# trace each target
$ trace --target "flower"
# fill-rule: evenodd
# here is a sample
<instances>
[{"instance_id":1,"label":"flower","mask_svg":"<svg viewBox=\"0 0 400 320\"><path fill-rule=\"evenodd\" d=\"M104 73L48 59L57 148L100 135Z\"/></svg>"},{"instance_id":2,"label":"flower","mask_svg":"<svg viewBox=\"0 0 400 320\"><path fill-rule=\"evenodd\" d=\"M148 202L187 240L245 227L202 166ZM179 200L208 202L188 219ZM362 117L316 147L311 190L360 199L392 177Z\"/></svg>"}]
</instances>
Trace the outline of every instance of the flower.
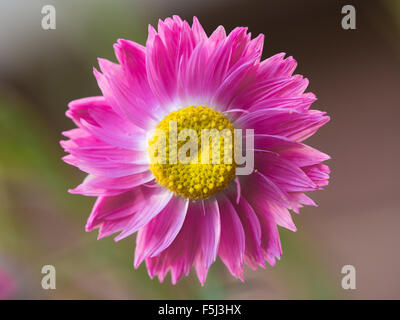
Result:
<instances>
[{"instance_id":1,"label":"flower","mask_svg":"<svg viewBox=\"0 0 400 320\"><path fill-rule=\"evenodd\" d=\"M16 282L14 278L4 270L0 268L0 300L12 299L12 298L16 293Z\"/></svg>"},{"instance_id":2,"label":"flower","mask_svg":"<svg viewBox=\"0 0 400 320\"><path fill-rule=\"evenodd\" d=\"M94 69L94 74L103 95L72 101L66 114L78 127L63 133L69 140L60 143L68 154L63 160L89 174L71 193L98 197L86 225L86 230L100 229L98 239L119 232L116 242L137 232L134 265L136 269L145 260L150 278L157 276L162 282L169 270L174 284L194 266L200 282L204 284L209 269L218 255L234 276L243 280L244 263L255 269L259 266L265 267L265 260L272 266L282 253L277 225L296 231L289 209L297 213L302 205L316 205L304 192L318 190L328 184L329 168L321 163L330 157L302 143L330 119L324 112L308 109L316 99L314 94L305 92L309 81L299 75L292 75L298 63L291 57L284 59L285 54L281 53L261 61L264 38L262 34L253 39L244 27L235 28L228 36L221 25L208 37L195 16L191 26L176 15L158 23L158 31L150 26L146 46L120 39L114 46L118 64L99 58L100 72ZM197 132L204 127L222 130L253 129L254 146L246 150L254 152L254 170L248 175L236 175L237 163L203 164L175 162L161 163L155 162L152 147L160 147L159 139L154 136L155 129L165 132L168 142L164 160L180 152L173 146L182 146L171 135L170 121L175 121L177 132L186 127ZM200 158L198 154L189 161Z\"/></svg>"}]
</instances>

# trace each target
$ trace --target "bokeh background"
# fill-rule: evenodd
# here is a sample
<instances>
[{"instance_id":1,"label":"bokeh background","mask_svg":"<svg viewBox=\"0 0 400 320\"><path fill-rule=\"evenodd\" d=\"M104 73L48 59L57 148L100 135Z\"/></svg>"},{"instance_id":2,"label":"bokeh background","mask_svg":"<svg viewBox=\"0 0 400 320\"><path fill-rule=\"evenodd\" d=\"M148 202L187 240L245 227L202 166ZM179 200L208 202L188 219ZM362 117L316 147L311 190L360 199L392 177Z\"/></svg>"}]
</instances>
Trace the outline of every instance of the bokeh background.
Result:
<instances>
[{"instance_id":1,"label":"bokeh background","mask_svg":"<svg viewBox=\"0 0 400 320\"><path fill-rule=\"evenodd\" d=\"M400 299L399 175L400 57L400 0L377 1L202 0L98 1L63 1L1 0L0 5L0 283L0 297L24 299L276 299ZM205 286L201 287L193 274L172 287L168 277L164 284L148 278L144 264L137 270L133 269L134 236L115 243L111 237L98 241L96 232L84 233L84 226L95 198L67 194L67 189L76 186L84 177L83 173L59 160L64 155L59 143L62 131L73 128L72 122L64 116L69 101L77 98L101 94L91 71L99 56L115 61L112 45L119 37L145 43L148 24L156 25L158 19L177 13L191 23L193 15L197 16L209 35L220 23L229 31L236 26L248 26L253 35L266 34L264 58L279 52L294 56L299 63L297 71L310 79L310 89L319 99L313 107L328 112L333 120L307 142L332 156L329 164L332 170L331 184L325 190L311 194L320 207L303 208L301 216L294 216L298 231L294 233L280 228L284 255L276 266L255 271L245 269L245 284L231 277L220 261L213 265ZM41 267L47 264L55 265L57 275L57 290L43 290L41 286ZM57 15L56 30L45 31L41 27L41 7L47 4L55 5ZM341 289L342 265L353 264L357 272L357 290ZM341 29L341 9L347 3L356 7L357 30Z\"/></svg>"}]
</instances>

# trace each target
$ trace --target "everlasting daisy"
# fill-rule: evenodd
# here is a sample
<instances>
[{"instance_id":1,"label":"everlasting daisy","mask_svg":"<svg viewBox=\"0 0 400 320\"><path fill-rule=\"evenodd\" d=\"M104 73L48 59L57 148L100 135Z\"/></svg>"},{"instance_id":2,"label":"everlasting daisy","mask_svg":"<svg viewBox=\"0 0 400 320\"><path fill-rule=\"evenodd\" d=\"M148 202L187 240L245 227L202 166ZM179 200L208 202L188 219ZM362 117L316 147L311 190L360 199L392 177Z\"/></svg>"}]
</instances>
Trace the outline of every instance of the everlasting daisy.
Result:
<instances>
[{"instance_id":1,"label":"everlasting daisy","mask_svg":"<svg viewBox=\"0 0 400 320\"><path fill-rule=\"evenodd\" d=\"M305 92L309 81L299 75L293 75L297 62L291 57L284 59L284 52L261 61L264 36L260 35L253 40L245 27L237 27L227 36L224 27L219 27L208 37L197 19L193 18L192 26L176 16L159 21L157 31L150 25L146 47L128 40L119 40L114 46L118 64L99 58L100 71L93 70L103 96L85 98L70 102L67 114L78 127L63 133L69 140L60 142L68 154L63 160L89 174L83 183L69 192L98 197L86 225L87 232L99 228L99 238L119 232L115 239L120 240L137 232L134 263L135 269L144 261L151 279L156 275L162 282L169 270L174 284L194 266L200 282L204 284L209 268L218 256L234 276L243 280L244 262L254 269L265 266L265 260L272 266L282 253L278 225L296 231L289 209L299 214L299 207L316 204L303 192L317 190L328 184L329 168L320 162L329 159L327 155L302 143L330 119L324 112L308 109L316 99L314 94ZM172 119L177 123L177 130L188 128L198 132L205 127L232 130L237 129L253 129L254 146L246 150L254 152L254 169L249 175L236 175L238 164L214 164L154 163L150 150L159 140L150 138L156 129L164 131L168 138L171 128L167 125ZM175 152L170 148L166 150L167 156Z\"/></svg>"},{"instance_id":2,"label":"everlasting daisy","mask_svg":"<svg viewBox=\"0 0 400 320\"><path fill-rule=\"evenodd\" d=\"M4 270L0 269L0 300L10 299L15 295L16 291L16 284L15 279L8 274Z\"/></svg>"}]
</instances>

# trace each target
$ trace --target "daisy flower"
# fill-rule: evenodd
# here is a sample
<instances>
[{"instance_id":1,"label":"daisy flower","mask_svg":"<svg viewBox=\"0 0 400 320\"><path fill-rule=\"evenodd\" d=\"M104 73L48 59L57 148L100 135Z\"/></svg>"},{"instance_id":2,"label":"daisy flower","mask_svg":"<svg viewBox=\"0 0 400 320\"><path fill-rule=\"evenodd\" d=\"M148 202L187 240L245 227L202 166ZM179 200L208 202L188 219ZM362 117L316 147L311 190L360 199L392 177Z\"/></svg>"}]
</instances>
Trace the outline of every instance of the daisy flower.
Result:
<instances>
[{"instance_id":1,"label":"daisy flower","mask_svg":"<svg viewBox=\"0 0 400 320\"><path fill-rule=\"evenodd\" d=\"M10 275L0 268L0 300L12 299L12 298L16 293L16 283L14 278L10 276Z\"/></svg>"},{"instance_id":2,"label":"daisy flower","mask_svg":"<svg viewBox=\"0 0 400 320\"><path fill-rule=\"evenodd\" d=\"M120 39L114 46L118 64L99 58L100 71L93 69L103 96L90 97L72 101L66 114L78 127L63 133L70 140L60 141L67 154L62 160L89 174L83 183L69 192L97 198L87 223L86 230L99 229L99 239L118 232L117 241L136 233L135 269L144 261L151 279L156 275L162 282L169 271L174 284L194 266L200 283L204 284L209 269L218 256L234 276L243 280L244 262L254 269L267 264L274 265L282 253L278 225L296 231L289 209L298 214L300 206L316 204L303 192L317 190L328 184L329 168L322 163L329 156L302 143L330 119L324 112L308 109L316 99L314 94L305 92L309 81L300 75L292 75L298 63L291 57L285 58L284 52L261 61L264 36L260 35L253 40L245 27L237 27L228 36L221 25L208 37L195 16L191 26L177 15L158 22L158 31L149 25L146 47L131 41ZM175 122L177 132L187 128L200 135L199 131L205 128L230 131L252 129L253 133L244 133L243 139L251 137L252 144L244 151L254 154L254 170L245 175L238 175L237 170L240 166L236 161L204 164L191 161L184 163L180 160L164 163L153 161L158 154L153 147L159 148L162 140L154 135L155 130L163 131L167 138L164 158L178 153L182 143L172 136L170 122ZM221 139L218 143L222 154L225 140ZM201 157L199 153L191 158L195 160Z\"/></svg>"}]
</instances>

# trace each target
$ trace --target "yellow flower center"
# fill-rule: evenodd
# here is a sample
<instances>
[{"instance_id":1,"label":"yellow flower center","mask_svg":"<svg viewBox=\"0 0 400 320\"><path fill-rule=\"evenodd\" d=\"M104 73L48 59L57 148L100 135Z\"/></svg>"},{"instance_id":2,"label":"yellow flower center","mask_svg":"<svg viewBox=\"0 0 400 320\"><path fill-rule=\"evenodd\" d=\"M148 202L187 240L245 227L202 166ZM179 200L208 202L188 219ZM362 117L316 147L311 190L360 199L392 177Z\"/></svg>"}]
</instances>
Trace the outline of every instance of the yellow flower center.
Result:
<instances>
[{"instance_id":1,"label":"yellow flower center","mask_svg":"<svg viewBox=\"0 0 400 320\"><path fill-rule=\"evenodd\" d=\"M221 113L211 108L200 106L187 107L169 114L157 125L154 136L149 141L148 149L150 160L150 169L154 175L157 182L182 197L193 199L206 199L227 188L235 177L236 164L233 158L234 127L230 121Z\"/></svg>"}]
</instances>

